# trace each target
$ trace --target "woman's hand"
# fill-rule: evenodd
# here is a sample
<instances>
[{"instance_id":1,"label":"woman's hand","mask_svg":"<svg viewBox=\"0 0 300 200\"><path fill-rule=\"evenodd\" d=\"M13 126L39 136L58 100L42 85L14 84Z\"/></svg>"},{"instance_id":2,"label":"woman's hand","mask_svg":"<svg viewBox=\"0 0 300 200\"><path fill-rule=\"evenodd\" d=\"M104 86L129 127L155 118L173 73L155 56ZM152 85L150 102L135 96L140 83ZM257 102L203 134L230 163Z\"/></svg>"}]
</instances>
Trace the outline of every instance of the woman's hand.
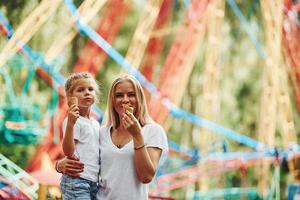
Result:
<instances>
[{"instance_id":1,"label":"woman's hand","mask_svg":"<svg viewBox=\"0 0 300 200\"><path fill-rule=\"evenodd\" d=\"M125 104L124 107L125 112L122 115L122 123L124 127L128 130L133 137L134 137L141 134L141 127L138 120L136 118L133 114L133 108L132 108Z\"/></svg>"},{"instance_id":2,"label":"woman's hand","mask_svg":"<svg viewBox=\"0 0 300 200\"><path fill-rule=\"evenodd\" d=\"M67 175L75 177L79 177L81 172L83 172L84 166L84 164L80 162L78 158L74 156L70 157L66 157L61 160L57 161L57 170L63 173L63 174L67 174Z\"/></svg>"}]
</instances>

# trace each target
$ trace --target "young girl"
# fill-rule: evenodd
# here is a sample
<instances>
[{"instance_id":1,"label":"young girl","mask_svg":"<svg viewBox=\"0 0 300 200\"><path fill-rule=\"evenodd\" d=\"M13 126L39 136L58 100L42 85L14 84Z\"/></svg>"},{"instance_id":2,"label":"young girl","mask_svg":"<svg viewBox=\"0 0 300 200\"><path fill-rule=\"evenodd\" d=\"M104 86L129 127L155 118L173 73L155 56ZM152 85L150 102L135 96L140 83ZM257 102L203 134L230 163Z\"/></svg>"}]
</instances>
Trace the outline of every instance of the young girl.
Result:
<instances>
[{"instance_id":1,"label":"young girl","mask_svg":"<svg viewBox=\"0 0 300 200\"><path fill-rule=\"evenodd\" d=\"M63 174L61 182L61 187L63 198L64 200L75 199L95 199L98 191L99 161L99 133L100 127L98 122L90 116L91 112L91 107L97 99L96 95L99 91L98 85L93 77L88 73L83 72L79 73L75 73L68 78L65 84L65 89L69 107L68 117L63 121L63 136L64 134L62 145L64 154L68 157L78 157L84 165L84 171L79 175L81 176L76 178Z\"/></svg>"}]
</instances>

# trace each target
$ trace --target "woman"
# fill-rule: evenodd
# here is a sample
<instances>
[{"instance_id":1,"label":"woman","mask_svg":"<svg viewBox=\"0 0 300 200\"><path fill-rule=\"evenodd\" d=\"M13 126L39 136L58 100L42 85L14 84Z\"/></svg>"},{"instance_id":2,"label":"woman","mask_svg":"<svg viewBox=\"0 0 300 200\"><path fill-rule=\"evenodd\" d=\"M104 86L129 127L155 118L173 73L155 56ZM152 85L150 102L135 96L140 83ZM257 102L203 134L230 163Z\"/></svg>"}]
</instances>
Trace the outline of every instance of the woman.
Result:
<instances>
[{"instance_id":1,"label":"woman","mask_svg":"<svg viewBox=\"0 0 300 200\"><path fill-rule=\"evenodd\" d=\"M161 157L166 154L168 149L166 136L162 127L152 121L148 113L144 94L141 86L135 78L129 75L125 75L118 78L113 82L109 92L108 103L108 124L100 129L100 137L101 179L100 183L101 187L97 195L97 199L108 199L127 200L129 199L138 200L148 199L148 187L147 183L150 183L155 174ZM65 159L57 162L57 169L69 175L77 176L82 170L82 165L79 161L73 160Z\"/></svg>"}]
</instances>

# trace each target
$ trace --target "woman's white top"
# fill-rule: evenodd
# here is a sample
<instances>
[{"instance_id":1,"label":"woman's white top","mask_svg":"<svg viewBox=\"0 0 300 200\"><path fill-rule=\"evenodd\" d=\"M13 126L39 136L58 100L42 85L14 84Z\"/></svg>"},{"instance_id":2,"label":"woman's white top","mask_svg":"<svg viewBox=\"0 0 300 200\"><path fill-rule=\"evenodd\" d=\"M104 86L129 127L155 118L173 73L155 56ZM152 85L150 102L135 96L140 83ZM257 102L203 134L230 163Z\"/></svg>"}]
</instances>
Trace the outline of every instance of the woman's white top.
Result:
<instances>
[{"instance_id":1,"label":"woman's white top","mask_svg":"<svg viewBox=\"0 0 300 200\"><path fill-rule=\"evenodd\" d=\"M100 145L99 141L100 137L99 138L100 125L95 119L91 118L86 118L79 116L73 128L73 132L74 138L77 142L75 146L75 150L74 154L79 158L82 163L84 163L84 171L79 176L83 178L91 181L98 182L99 164L99 145ZM67 123L67 117L63 123L63 135L65 134Z\"/></svg>"},{"instance_id":2,"label":"woman's white top","mask_svg":"<svg viewBox=\"0 0 300 200\"><path fill-rule=\"evenodd\" d=\"M139 181L136 174L134 162L134 150L133 141L131 141L121 148L120 149L115 146L112 141L110 131L111 127L106 126L100 128L100 147L102 188L101 186L96 199L103 200L101 199L110 200L144 200L148 199L148 184L144 184ZM166 134L161 126L157 124L146 124L142 129L142 133L146 147L156 147L162 150L161 158L167 154L168 150L168 146Z\"/></svg>"}]
</instances>

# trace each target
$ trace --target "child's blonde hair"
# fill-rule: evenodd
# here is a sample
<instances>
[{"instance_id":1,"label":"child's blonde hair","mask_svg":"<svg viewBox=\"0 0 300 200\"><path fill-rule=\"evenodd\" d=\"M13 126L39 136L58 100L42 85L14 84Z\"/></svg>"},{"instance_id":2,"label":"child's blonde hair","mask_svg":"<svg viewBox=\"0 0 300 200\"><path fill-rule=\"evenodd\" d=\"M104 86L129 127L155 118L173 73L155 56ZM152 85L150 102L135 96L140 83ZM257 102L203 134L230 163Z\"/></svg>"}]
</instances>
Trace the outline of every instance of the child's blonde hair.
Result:
<instances>
[{"instance_id":1,"label":"child's blonde hair","mask_svg":"<svg viewBox=\"0 0 300 200\"><path fill-rule=\"evenodd\" d=\"M65 84L65 88L66 96L69 97L73 92L75 88L79 82L78 81L82 79L89 79L91 82L93 86L97 96L100 94L99 86L97 82L93 76L90 73L86 72L78 72L80 73L75 73L69 76L66 81ZM96 98L98 101L97 97L96 97Z\"/></svg>"}]
</instances>

